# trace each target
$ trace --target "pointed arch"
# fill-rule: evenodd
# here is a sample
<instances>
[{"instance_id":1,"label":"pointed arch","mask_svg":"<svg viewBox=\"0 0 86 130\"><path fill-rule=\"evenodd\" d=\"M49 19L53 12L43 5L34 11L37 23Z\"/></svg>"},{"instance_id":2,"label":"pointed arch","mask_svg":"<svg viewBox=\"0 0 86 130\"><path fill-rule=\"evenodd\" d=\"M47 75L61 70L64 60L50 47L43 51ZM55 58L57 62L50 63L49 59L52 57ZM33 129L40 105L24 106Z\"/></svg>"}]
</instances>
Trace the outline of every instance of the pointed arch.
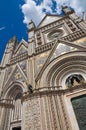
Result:
<instances>
[{"instance_id":1,"label":"pointed arch","mask_svg":"<svg viewBox=\"0 0 86 130\"><path fill-rule=\"evenodd\" d=\"M11 94L13 97L13 92L14 94L17 88L19 90L23 93L27 91L27 85L22 82L18 81L17 81L15 82L10 83L8 87L5 87L3 90L3 98L7 98L11 97Z\"/></svg>"},{"instance_id":2,"label":"pointed arch","mask_svg":"<svg viewBox=\"0 0 86 130\"><path fill-rule=\"evenodd\" d=\"M8 77L7 82L6 80L5 86L9 86L8 85L12 80L12 78L17 70L18 70L23 78L24 78L25 82L27 82L27 77L26 76L20 67L18 63L17 63L15 67L14 67L12 71Z\"/></svg>"},{"instance_id":3,"label":"pointed arch","mask_svg":"<svg viewBox=\"0 0 86 130\"><path fill-rule=\"evenodd\" d=\"M50 62L45 69L42 75L42 76L39 81L40 81L39 84L39 86L43 87L44 85L44 87L55 86L62 86L62 83L61 85L63 78L64 76L65 78L65 74L66 75L70 72L75 72L76 74L76 71L81 73L86 72L86 61L85 54L86 52L78 51L74 52L71 52L58 57L58 58L55 59Z\"/></svg>"}]
</instances>

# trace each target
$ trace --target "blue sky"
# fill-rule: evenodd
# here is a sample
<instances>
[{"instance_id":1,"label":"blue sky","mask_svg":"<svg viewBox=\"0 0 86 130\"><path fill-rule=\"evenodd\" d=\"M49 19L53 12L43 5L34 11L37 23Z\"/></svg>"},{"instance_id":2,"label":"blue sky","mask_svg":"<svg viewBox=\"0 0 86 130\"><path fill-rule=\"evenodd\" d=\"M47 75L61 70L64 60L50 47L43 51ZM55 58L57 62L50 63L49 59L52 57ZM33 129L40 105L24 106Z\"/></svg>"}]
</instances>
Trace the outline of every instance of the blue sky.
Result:
<instances>
[{"instance_id":1,"label":"blue sky","mask_svg":"<svg viewBox=\"0 0 86 130\"><path fill-rule=\"evenodd\" d=\"M6 44L9 40L11 38L12 38L15 34L18 39L20 42L20 40L23 36L27 41L27 28L25 24L24 25L23 20L24 18L20 8L20 5L22 5L25 3L21 0L1 0L0 3L0 59L1 61L2 57Z\"/></svg>"},{"instance_id":2,"label":"blue sky","mask_svg":"<svg viewBox=\"0 0 86 130\"><path fill-rule=\"evenodd\" d=\"M37 26L41 20L45 15L46 13L55 14L61 14L61 7L62 5L66 5L72 7L76 12L79 16L82 16L82 12L86 11L86 0L1 0L0 3L0 62L2 58L2 57L6 44L9 40L11 38L12 38L15 34L19 42L23 37L27 42L27 30L28 22L32 19Z\"/></svg>"}]
</instances>

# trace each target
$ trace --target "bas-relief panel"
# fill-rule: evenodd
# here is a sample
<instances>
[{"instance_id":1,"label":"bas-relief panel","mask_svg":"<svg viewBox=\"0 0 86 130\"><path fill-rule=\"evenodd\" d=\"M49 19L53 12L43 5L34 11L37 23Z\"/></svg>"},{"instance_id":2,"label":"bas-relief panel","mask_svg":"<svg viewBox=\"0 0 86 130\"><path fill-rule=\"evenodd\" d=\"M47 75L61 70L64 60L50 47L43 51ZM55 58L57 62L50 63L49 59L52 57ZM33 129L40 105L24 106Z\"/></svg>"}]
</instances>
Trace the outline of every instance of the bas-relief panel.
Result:
<instances>
[{"instance_id":1,"label":"bas-relief panel","mask_svg":"<svg viewBox=\"0 0 86 130\"><path fill-rule=\"evenodd\" d=\"M60 86L62 86L64 89L69 88L76 86L77 85L83 84L86 83L86 73L80 70L77 71L77 70L73 72L73 70L68 73L62 76L61 79L59 81ZM78 79L76 78L77 75L81 75L83 77L84 80L81 80L81 78ZM68 81L68 84L67 81ZM76 80L78 80L76 81ZM79 81L77 82L77 81ZM69 81L68 81L69 80ZM78 82L79 82L79 83Z\"/></svg>"},{"instance_id":2,"label":"bas-relief panel","mask_svg":"<svg viewBox=\"0 0 86 130\"><path fill-rule=\"evenodd\" d=\"M66 36L67 34L67 33L64 26L63 27L59 27L59 28L56 27L52 29L47 31L43 34L45 39L45 41L46 43L51 42L56 39L62 37Z\"/></svg>"},{"instance_id":3,"label":"bas-relief panel","mask_svg":"<svg viewBox=\"0 0 86 130\"><path fill-rule=\"evenodd\" d=\"M31 99L25 102L26 106L25 109L25 113L24 111L25 115L24 114L25 118L25 122L24 120L25 124L25 130L35 130L33 129L38 130L42 129L41 128L41 126L40 119L41 119L40 114L40 104L38 103L40 103L38 98L34 98L36 99Z\"/></svg>"},{"instance_id":4,"label":"bas-relief panel","mask_svg":"<svg viewBox=\"0 0 86 130\"><path fill-rule=\"evenodd\" d=\"M65 83L68 88L75 87L73 86L84 84L86 82L84 78L81 74L73 74L71 75L67 78Z\"/></svg>"}]
</instances>

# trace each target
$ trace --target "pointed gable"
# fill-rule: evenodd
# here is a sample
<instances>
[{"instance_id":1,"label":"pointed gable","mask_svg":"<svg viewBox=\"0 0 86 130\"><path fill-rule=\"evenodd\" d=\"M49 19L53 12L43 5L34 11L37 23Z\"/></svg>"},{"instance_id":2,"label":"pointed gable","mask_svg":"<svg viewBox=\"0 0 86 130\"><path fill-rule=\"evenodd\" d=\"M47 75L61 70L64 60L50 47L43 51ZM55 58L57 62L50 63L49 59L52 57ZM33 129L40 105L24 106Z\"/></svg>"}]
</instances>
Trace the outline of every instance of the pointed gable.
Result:
<instances>
[{"instance_id":1,"label":"pointed gable","mask_svg":"<svg viewBox=\"0 0 86 130\"><path fill-rule=\"evenodd\" d=\"M36 77L36 81L40 78L38 77L42 77L40 76L44 73L43 72L49 63L53 61L55 59L63 55L64 54L69 53L67 52L72 52L80 50L85 50L86 52L86 47L84 47L80 45L78 45L75 43L63 40L60 40L60 42L56 41L52 49L44 63L41 69L37 75Z\"/></svg>"},{"instance_id":2,"label":"pointed gable","mask_svg":"<svg viewBox=\"0 0 86 130\"><path fill-rule=\"evenodd\" d=\"M50 60L51 61L56 58L60 56L69 52L70 52L78 50L79 49L72 46L67 45L62 43L59 43L56 48Z\"/></svg>"},{"instance_id":3,"label":"pointed gable","mask_svg":"<svg viewBox=\"0 0 86 130\"><path fill-rule=\"evenodd\" d=\"M18 81L25 82L27 81L27 78L24 72L21 68L19 64L18 64L11 70L10 74L9 74L7 79L5 83L5 86L9 86L10 83Z\"/></svg>"},{"instance_id":4,"label":"pointed gable","mask_svg":"<svg viewBox=\"0 0 86 130\"><path fill-rule=\"evenodd\" d=\"M26 41L25 41L23 38L17 47L14 53L15 55L19 55L27 51L28 46Z\"/></svg>"},{"instance_id":5,"label":"pointed gable","mask_svg":"<svg viewBox=\"0 0 86 130\"><path fill-rule=\"evenodd\" d=\"M50 58L50 62L51 61L56 58L60 56L69 52L71 52L79 50L85 50L86 52L86 47L80 46L82 45L78 45L75 43L70 42L62 40L61 41L61 42L57 44L56 42L57 46L56 44L55 49L53 52L53 55L51 50L52 57Z\"/></svg>"},{"instance_id":6,"label":"pointed gable","mask_svg":"<svg viewBox=\"0 0 86 130\"><path fill-rule=\"evenodd\" d=\"M55 15L49 15L47 14L42 20L38 26L38 28L42 27L49 24L62 18L61 16Z\"/></svg>"}]
</instances>

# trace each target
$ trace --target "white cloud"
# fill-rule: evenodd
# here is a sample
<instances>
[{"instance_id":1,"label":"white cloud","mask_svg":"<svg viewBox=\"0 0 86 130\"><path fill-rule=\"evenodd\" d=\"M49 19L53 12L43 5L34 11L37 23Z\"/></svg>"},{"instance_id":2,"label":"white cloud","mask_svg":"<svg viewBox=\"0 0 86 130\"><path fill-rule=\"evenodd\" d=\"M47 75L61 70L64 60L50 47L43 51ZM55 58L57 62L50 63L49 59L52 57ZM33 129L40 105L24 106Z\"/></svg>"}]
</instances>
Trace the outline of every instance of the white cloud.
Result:
<instances>
[{"instance_id":1,"label":"white cloud","mask_svg":"<svg viewBox=\"0 0 86 130\"><path fill-rule=\"evenodd\" d=\"M4 27L0 27L0 31L4 30L6 28Z\"/></svg>"},{"instance_id":2,"label":"white cloud","mask_svg":"<svg viewBox=\"0 0 86 130\"><path fill-rule=\"evenodd\" d=\"M28 24L28 23L31 19L35 22L36 26L40 20L41 20L44 15L44 12L43 14L41 6L36 6L36 3L32 0L26 0L26 3L21 7L22 9L22 11L24 15L24 21L23 22L27 24Z\"/></svg>"},{"instance_id":3,"label":"white cloud","mask_svg":"<svg viewBox=\"0 0 86 130\"><path fill-rule=\"evenodd\" d=\"M70 4L70 0L54 0L57 2L57 6L56 10L57 8L57 13L60 14L61 14L62 8L62 6L69 6Z\"/></svg>"},{"instance_id":4,"label":"white cloud","mask_svg":"<svg viewBox=\"0 0 86 130\"><path fill-rule=\"evenodd\" d=\"M22 12L24 15L24 20L23 22L27 24L28 24L31 19L35 22L36 26L44 16L46 12L47 13L48 12L52 14L53 12L52 8L51 8L53 5L53 1L51 0L43 0L40 5L36 5L36 2L33 0L25 0L25 4L21 6ZM77 14L81 16L82 14L82 12L86 11L86 0L53 0L57 3L56 6L56 13L60 14L62 9L61 5L62 7L62 5L66 5L71 7L75 9L73 10L75 10ZM45 10L45 12L42 11Z\"/></svg>"},{"instance_id":5,"label":"white cloud","mask_svg":"<svg viewBox=\"0 0 86 130\"><path fill-rule=\"evenodd\" d=\"M80 17L84 11L85 13L86 11L86 0L71 0L71 7L73 7L76 12Z\"/></svg>"}]
</instances>

